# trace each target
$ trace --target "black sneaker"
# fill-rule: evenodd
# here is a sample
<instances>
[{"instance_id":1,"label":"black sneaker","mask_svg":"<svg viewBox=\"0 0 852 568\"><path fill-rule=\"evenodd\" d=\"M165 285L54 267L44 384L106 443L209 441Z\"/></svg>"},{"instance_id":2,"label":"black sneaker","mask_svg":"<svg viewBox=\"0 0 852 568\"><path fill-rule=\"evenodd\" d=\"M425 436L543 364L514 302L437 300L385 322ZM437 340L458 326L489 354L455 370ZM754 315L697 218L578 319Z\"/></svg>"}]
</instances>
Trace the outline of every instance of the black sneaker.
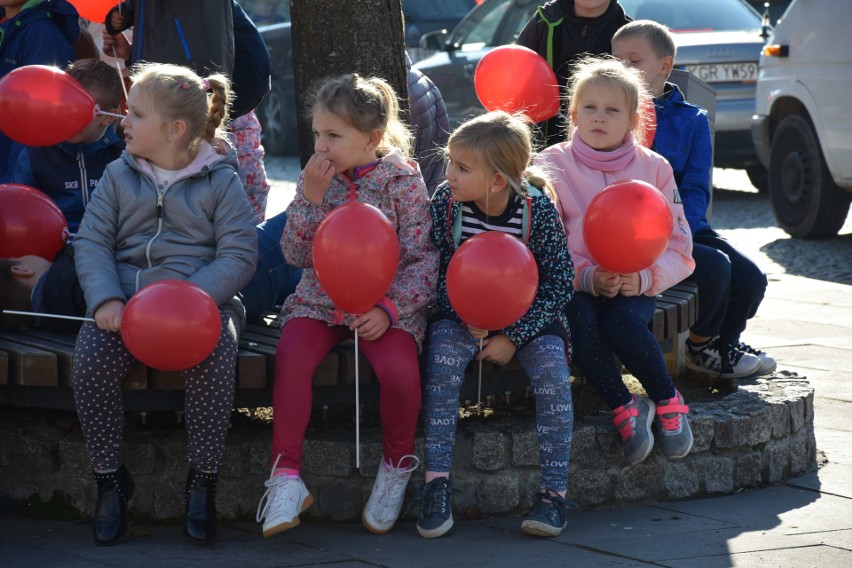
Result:
<instances>
[{"instance_id":1,"label":"black sneaker","mask_svg":"<svg viewBox=\"0 0 852 568\"><path fill-rule=\"evenodd\" d=\"M419 509L417 527L418 533L425 538L433 538L440 537L451 529L453 525L453 520L451 506L451 498L453 491L451 479L444 477L439 477L426 484L423 488L418 501Z\"/></svg>"},{"instance_id":2,"label":"black sneaker","mask_svg":"<svg viewBox=\"0 0 852 568\"><path fill-rule=\"evenodd\" d=\"M533 496L532 510L529 516L523 521L521 528L524 533L535 536L546 537L559 536L567 523L567 511L573 507L571 503L553 491L549 490L538 493Z\"/></svg>"},{"instance_id":3,"label":"black sneaker","mask_svg":"<svg viewBox=\"0 0 852 568\"><path fill-rule=\"evenodd\" d=\"M723 379L734 379L746 377L754 374L761 368L761 361L758 356L742 351L733 346L725 344L718 336L704 344L696 345L687 340L685 364L690 369L710 374Z\"/></svg>"}]
</instances>

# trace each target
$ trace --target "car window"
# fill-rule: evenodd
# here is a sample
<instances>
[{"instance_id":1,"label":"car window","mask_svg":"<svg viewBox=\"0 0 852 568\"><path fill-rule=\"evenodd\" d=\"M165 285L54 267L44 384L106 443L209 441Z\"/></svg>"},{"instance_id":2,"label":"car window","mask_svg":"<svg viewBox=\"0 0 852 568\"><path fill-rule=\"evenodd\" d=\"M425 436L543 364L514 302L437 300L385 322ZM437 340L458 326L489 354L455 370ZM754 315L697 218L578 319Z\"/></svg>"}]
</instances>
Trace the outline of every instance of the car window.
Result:
<instances>
[{"instance_id":1,"label":"car window","mask_svg":"<svg viewBox=\"0 0 852 568\"><path fill-rule=\"evenodd\" d=\"M409 19L414 19L418 21L432 21L459 20L464 17L474 4L473 0L458 1L460 0L402 0L403 11Z\"/></svg>"},{"instance_id":2,"label":"car window","mask_svg":"<svg viewBox=\"0 0 852 568\"><path fill-rule=\"evenodd\" d=\"M674 32L683 31L729 31L759 29L761 25L761 20L757 13L741 0L619 0L626 13L635 19L647 19L654 20L667 26Z\"/></svg>"},{"instance_id":3,"label":"car window","mask_svg":"<svg viewBox=\"0 0 852 568\"><path fill-rule=\"evenodd\" d=\"M458 34L453 42L463 51L475 51L498 45L497 40L497 33L501 21L511 5L511 1L507 0L503 2L491 2L492 7L484 7L477 11L474 16L461 24L457 29Z\"/></svg>"},{"instance_id":4,"label":"car window","mask_svg":"<svg viewBox=\"0 0 852 568\"><path fill-rule=\"evenodd\" d=\"M291 22L289 0L239 0L238 3L257 26L281 23Z\"/></svg>"}]
</instances>

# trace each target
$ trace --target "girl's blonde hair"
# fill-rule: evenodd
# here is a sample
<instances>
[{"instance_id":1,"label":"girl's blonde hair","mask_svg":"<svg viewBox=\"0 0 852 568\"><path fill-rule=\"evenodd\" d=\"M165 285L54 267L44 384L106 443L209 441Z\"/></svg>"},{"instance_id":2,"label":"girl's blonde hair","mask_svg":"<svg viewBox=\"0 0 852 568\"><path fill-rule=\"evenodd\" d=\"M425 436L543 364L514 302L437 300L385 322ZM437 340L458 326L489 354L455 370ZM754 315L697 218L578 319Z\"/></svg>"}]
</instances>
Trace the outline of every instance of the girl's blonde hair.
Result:
<instances>
[{"instance_id":1,"label":"girl's blonde hair","mask_svg":"<svg viewBox=\"0 0 852 568\"><path fill-rule=\"evenodd\" d=\"M375 129L381 130L383 134L376 151L379 156L385 155L394 147L399 148L405 156L410 156L412 149L411 133L407 126L399 120L399 105L397 95L389 83L378 77L363 78L357 74L346 74L338 76L326 78L316 87L310 97L308 107L311 114L319 107L333 114L361 132L368 133Z\"/></svg>"},{"instance_id":2,"label":"girl's blonde hair","mask_svg":"<svg viewBox=\"0 0 852 568\"><path fill-rule=\"evenodd\" d=\"M572 77L568 84L569 112L568 137L570 138L574 125L570 116L576 112L578 101L583 89L590 84L606 83L622 91L626 98L628 105L628 112L638 117L633 133L638 140L644 128L644 119L643 114L640 110L640 101L645 100L649 95L639 70L625 66L620 60L608 55L584 57L574 65Z\"/></svg>"},{"instance_id":3,"label":"girl's blonde hair","mask_svg":"<svg viewBox=\"0 0 852 568\"><path fill-rule=\"evenodd\" d=\"M156 109L168 120L183 120L187 126L187 139L192 153L196 152L199 141L227 140L226 129L228 124L230 107L233 95L229 78L223 74L214 74L203 79L190 69L178 65L157 63L141 63L134 66L131 78L133 86L141 89L152 97Z\"/></svg>"},{"instance_id":4,"label":"girl's blonde hair","mask_svg":"<svg viewBox=\"0 0 852 568\"><path fill-rule=\"evenodd\" d=\"M462 147L475 153L480 164L486 171L503 174L514 193L522 196L526 196L525 183L538 187L556 203L556 193L543 171L530 165L534 155L531 132L524 115L514 115L501 111L493 111L475 117L465 122L453 131L449 139L445 153L449 154L453 147Z\"/></svg>"}]
</instances>

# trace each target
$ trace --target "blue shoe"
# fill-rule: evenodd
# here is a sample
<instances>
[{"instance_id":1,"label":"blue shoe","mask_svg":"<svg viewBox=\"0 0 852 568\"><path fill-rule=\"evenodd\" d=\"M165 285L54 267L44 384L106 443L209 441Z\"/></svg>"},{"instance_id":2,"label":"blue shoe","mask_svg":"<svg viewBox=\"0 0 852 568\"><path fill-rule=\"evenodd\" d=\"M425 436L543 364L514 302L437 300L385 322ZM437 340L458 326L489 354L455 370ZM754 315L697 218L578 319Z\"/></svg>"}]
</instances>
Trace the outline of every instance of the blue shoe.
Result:
<instances>
[{"instance_id":1,"label":"blue shoe","mask_svg":"<svg viewBox=\"0 0 852 568\"><path fill-rule=\"evenodd\" d=\"M450 530L454 523L452 515L451 500L453 489L451 479L444 477L439 477L426 484L423 489L419 499L419 509L417 527L418 533L425 538L435 538L441 536Z\"/></svg>"},{"instance_id":2,"label":"blue shoe","mask_svg":"<svg viewBox=\"0 0 852 568\"><path fill-rule=\"evenodd\" d=\"M542 537L552 537L560 535L567 523L567 514L572 503L551 490L547 490L533 495L533 506L530 514L520 527L525 534Z\"/></svg>"}]
</instances>

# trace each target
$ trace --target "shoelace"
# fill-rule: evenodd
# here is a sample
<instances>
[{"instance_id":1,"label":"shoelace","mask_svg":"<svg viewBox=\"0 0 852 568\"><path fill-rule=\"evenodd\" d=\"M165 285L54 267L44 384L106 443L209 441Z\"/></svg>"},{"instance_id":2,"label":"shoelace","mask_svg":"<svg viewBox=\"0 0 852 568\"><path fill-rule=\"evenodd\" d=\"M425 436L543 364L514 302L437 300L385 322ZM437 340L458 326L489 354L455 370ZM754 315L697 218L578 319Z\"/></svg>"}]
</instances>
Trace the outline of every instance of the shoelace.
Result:
<instances>
[{"instance_id":1,"label":"shoelace","mask_svg":"<svg viewBox=\"0 0 852 568\"><path fill-rule=\"evenodd\" d=\"M660 420L660 424L663 431L678 431L680 428L682 415L689 413L689 407L681 402L678 395L665 403L657 406L657 414Z\"/></svg>"},{"instance_id":2,"label":"shoelace","mask_svg":"<svg viewBox=\"0 0 852 568\"><path fill-rule=\"evenodd\" d=\"M256 518L256 522L261 522L266 516L270 508L277 506L277 503L285 498L286 489L283 487L288 480L285 475L273 476L264 482L265 487L267 488L259 503Z\"/></svg>"},{"instance_id":3,"label":"shoelace","mask_svg":"<svg viewBox=\"0 0 852 568\"><path fill-rule=\"evenodd\" d=\"M763 355L766 353L764 351L755 348L741 341L734 345L736 349L743 352L751 354L757 356Z\"/></svg>"},{"instance_id":4,"label":"shoelace","mask_svg":"<svg viewBox=\"0 0 852 568\"><path fill-rule=\"evenodd\" d=\"M441 482L433 484L430 490L424 490L419 501L419 508L423 516L434 514L447 509L447 505L448 493L447 488L449 484L449 480L445 478L438 478Z\"/></svg>"},{"instance_id":5,"label":"shoelace","mask_svg":"<svg viewBox=\"0 0 852 568\"><path fill-rule=\"evenodd\" d=\"M576 505L552 490L538 493L533 496L532 509L532 514L543 514L549 518L553 517L551 513L556 513L560 524L564 521L567 511ZM547 507L547 505L553 505L553 507Z\"/></svg>"},{"instance_id":6,"label":"shoelace","mask_svg":"<svg viewBox=\"0 0 852 568\"><path fill-rule=\"evenodd\" d=\"M382 486L382 491L378 497L378 503L382 506L381 513L390 515L386 518L376 518L380 521L394 520L397 511L391 511L391 504L399 500L399 494L404 491L409 479L411 473L419 467L419 457L412 455L405 455L398 461L396 466L392 466L386 470L386 483ZM409 459L409 465L405 469L400 466L405 459ZM379 467L386 468L386 464L382 463Z\"/></svg>"},{"instance_id":7,"label":"shoelace","mask_svg":"<svg viewBox=\"0 0 852 568\"><path fill-rule=\"evenodd\" d=\"M613 421L623 441L625 441L634 434L636 422L635 419L638 416L639 412L635 402L629 406L623 406L615 409L615 416Z\"/></svg>"}]
</instances>

